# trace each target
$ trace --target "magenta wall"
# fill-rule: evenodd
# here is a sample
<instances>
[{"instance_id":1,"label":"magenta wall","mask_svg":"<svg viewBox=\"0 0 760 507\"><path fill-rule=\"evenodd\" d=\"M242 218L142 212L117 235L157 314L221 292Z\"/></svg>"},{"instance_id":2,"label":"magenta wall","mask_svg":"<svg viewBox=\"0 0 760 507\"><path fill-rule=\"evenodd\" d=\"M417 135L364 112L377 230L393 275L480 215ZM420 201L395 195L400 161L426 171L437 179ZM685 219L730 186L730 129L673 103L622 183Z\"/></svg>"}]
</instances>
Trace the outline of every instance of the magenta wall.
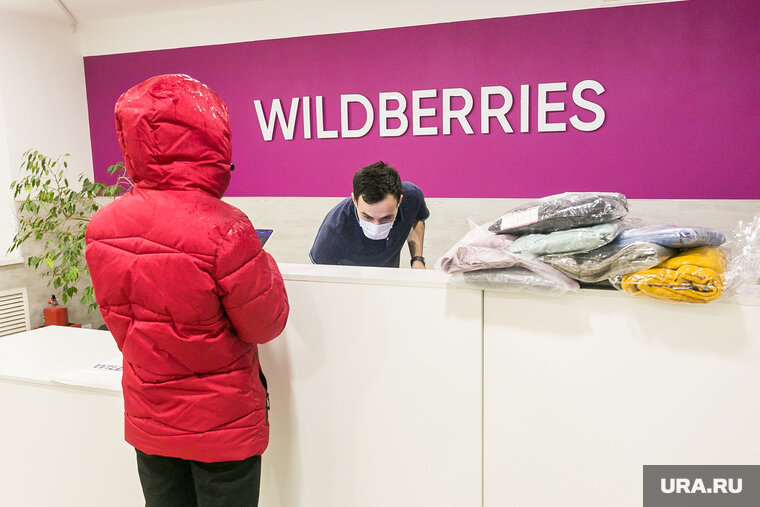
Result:
<instances>
[{"instance_id":1,"label":"magenta wall","mask_svg":"<svg viewBox=\"0 0 760 507\"><path fill-rule=\"evenodd\" d=\"M227 196L341 196L350 194L350 179L356 169L380 159L394 165L405 179L417 183L429 197L535 197L565 191L619 191L631 198L760 198L760 1L691 0L679 2L525 16L362 32L92 57L84 59L95 176L98 181L110 181L104 168L121 159L114 132L113 105L122 92L152 75L184 72L210 85L228 104L232 118L233 158L236 167ZM377 115L379 92L399 91L406 97L409 120L413 90L437 89L437 98L422 100L422 106L437 109L437 117L422 119L422 126L439 126L437 136L414 136L411 128L401 137L380 137L377 117L371 130L362 138L303 139L303 117L299 117L293 141L285 140L279 130L270 143L264 140L253 102L261 99L267 114L274 98L280 98L287 114L292 97L324 96L325 129L340 130L340 94L359 93L369 98ZM499 85L509 88L516 102L507 117L515 132L506 134L493 119L490 134L480 133L480 88ZM473 94L476 104L467 118L475 133L468 136L455 121L450 135L441 134L442 88L465 88ZM573 104L572 86L587 78L601 83L606 91L598 96L590 91L583 95L605 111L605 120L600 129L582 133L566 122L574 113L587 122L595 116ZM548 113L548 121L567 123L566 132L537 132L537 85L565 81L569 90L549 94L551 102L565 102L565 111ZM530 85L530 130L520 133L520 85ZM350 110L351 128L363 125L365 111L355 103ZM313 109L310 116L313 131L316 120Z\"/></svg>"}]
</instances>

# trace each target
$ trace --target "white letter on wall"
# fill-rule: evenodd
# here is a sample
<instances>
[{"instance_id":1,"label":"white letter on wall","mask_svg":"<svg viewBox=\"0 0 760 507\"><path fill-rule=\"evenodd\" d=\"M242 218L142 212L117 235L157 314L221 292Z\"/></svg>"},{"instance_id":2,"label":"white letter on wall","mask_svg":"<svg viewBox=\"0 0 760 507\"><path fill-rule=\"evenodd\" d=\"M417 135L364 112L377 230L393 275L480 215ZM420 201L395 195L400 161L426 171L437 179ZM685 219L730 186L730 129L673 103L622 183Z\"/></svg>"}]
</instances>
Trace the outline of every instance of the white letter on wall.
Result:
<instances>
[{"instance_id":1,"label":"white letter on wall","mask_svg":"<svg viewBox=\"0 0 760 507\"><path fill-rule=\"evenodd\" d=\"M510 91L506 87L500 86L481 87L481 134L490 134L490 119L496 117L505 133L513 133L513 130L506 117L513 104L513 97ZM490 106L490 97L493 95L499 95L503 97L505 103L500 107L493 110Z\"/></svg>"},{"instance_id":2,"label":"white letter on wall","mask_svg":"<svg viewBox=\"0 0 760 507\"><path fill-rule=\"evenodd\" d=\"M592 122L582 122L577 115L572 116L569 120L573 127L580 131L589 132L594 131L600 128L604 122L605 118L605 112L603 108L597 104L586 100L582 96L582 92L587 89L592 89L598 96L605 92L605 88L598 82L594 80L584 80L575 86L573 92L573 100L576 105L582 108L592 112L596 115Z\"/></svg>"},{"instance_id":3,"label":"white letter on wall","mask_svg":"<svg viewBox=\"0 0 760 507\"><path fill-rule=\"evenodd\" d=\"M360 94L347 94L341 96L341 137L346 138L357 138L362 137L368 133L372 126L374 121L374 112L370 101L364 96ZM349 105L351 102L360 103L364 108L366 112L366 120L364 125L360 128L352 131L349 127Z\"/></svg>"},{"instance_id":4,"label":"white letter on wall","mask_svg":"<svg viewBox=\"0 0 760 507\"><path fill-rule=\"evenodd\" d=\"M443 129L443 135L451 135L451 121L454 119L458 120L462 128L466 134L475 134L466 117L472 111L473 105L473 98L468 90L461 88L451 88L449 89L443 89L443 111L442 115ZM464 107L460 110L451 110L451 98L456 96L463 98L465 102Z\"/></svg>"},{"instance_id":5,"label":"white letter on wall","mask_svg":"<svg viewBox=\"0 0 760 507\"><path fill-rule=\"evenodd\" d=\"M529 85L521 85L521 125L520 132L525 133L529 132L529 115L530 107L529 109L530 100Z\"/></svg>"},{"instance_id":6,"label":"white letter on wall","mask_svg":"<svg viewBox=\"0 0 760 507\"><path fill-rule=\"evenodd\" d=\"M265 141L272 141L274 133L275 118L279 124L285 140L292 140L296 121L299 98L295 96L291 101L290 115L286 123L281 103L279 99L273 99L268 120L265 116L262 105L259 99L254 100L254 104L262 134Z\"/></svg>"},{"instance_id":7,"label":"white letter on wall","mask_svg":"<svg viewBox=\"0 0 760 507\"><path fill-rule=\"evenodd\" d=\"M380 137L397 137L402 135L408 130L408 119L405 114L406 104L406 99L401 93L395 92L383 92L379 94L379 119ZM399 127L391 129L387 126L389 118L394 118L400 121ZM393 110L388 110L388 101L393 100L398 103L398 107Z\"/></svg>"},{"instance_id":8,"label":"white letter on wall","mask_svg":"<svg viewBox=\"0 0 760 507\"><path fill-rule=\"evenodd\" d=\"M311 139L311 120L310 99L309 95L302 98L302 114L304 135L304 139Z\"/></svg>"},{"instance_id":9,"label":"white letter on wall","mask_svg":"<svg viewBox=\"0 0 760 507\"><path fill-rule=\"evenodd\" d=\"M323 98L322 96L316 96L316 117L317 139L324 139L337 138L338 134L337 130L324 130L324 121Z\"/></svg>"},{"instance_id":10,"label":"white letter on wall","mask_svg":"<svg viewBox=\"0 0 760 507\"><path fill-rule=\"evenodd\" d=\"M554 103L547 102L547 96L549 92L565 91L567 87L565 82L557 83L539 83L538 88L538 132L562 132L566 131L566 125L564 122L554 123L547 123L547 113L550 112L564 111L565 107L564 102Z\"/></svg>"},{"instance_id":11,"label":"white letter on wall","mask_svg":"<svg viewBox=\"0 0 760 507\"><path fill-rule=\"evenodd\" d=\"M421 108L421 99L426 98L433 98L437 97L437 90L433 89L431 90L412 90L412 117L413 135L418 136L425 136L427 135L434 136L438 134L438 128L434 126L430 127L421 127L421 118L426 117L435 117L436 113L435 108Z\"/></svg>"}]
</instances>

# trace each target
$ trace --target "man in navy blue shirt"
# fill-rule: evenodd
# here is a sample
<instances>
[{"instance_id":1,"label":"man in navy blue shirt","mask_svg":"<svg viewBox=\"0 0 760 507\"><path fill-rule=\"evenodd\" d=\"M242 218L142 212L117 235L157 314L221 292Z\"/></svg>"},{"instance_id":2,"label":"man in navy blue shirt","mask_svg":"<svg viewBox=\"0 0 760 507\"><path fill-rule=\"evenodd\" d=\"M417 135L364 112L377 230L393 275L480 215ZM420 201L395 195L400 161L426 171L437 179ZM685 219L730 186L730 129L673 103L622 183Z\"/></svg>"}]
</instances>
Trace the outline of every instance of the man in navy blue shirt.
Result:
<instances>
[{"instance_id":1,"label":"man in navy blue shirt","mask_svg":"<svg viewBox=\"0 0 760 507\"><path fill-rule=\"evenodd\" d=\"M346 265L385 267L399 267L400 252L406 242L409 246L412 268L425 269L423 249L425 221L429 216L422 191L414 184L401 181L396 170L380 161L358 171L353 177L353 193L330 211L320 227L310 253L311 260L317 264Z\"/></svg>"}]
</instances>

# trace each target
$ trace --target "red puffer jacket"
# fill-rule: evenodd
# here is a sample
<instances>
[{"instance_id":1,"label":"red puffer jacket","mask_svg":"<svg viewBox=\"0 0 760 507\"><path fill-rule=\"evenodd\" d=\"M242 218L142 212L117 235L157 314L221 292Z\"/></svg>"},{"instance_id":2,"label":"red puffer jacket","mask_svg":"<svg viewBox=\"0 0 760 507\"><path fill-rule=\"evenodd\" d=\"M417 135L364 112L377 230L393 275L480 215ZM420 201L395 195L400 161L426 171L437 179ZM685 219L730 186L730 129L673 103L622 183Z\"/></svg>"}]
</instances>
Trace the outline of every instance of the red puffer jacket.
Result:
<instances>
[{"instance_id":1,"label":"red puffer jacket","mask_svg":"<svg viewBox=\"0 0 760 507\"><path fill-rule=\"evenodd\" d=\"M209 462L241 460L264 452L269 438L266 384L260 370L257 346L281 334L290 310L282 278L272 257L262 250L253 227L244 213L220 200L230 180L230 133L227 107L211 89L187 76L169 75L151 78L123 94L115 106L117 134L128 174L136 184L135 189L99 210L88 225L86 256L101 314L124 356L123 384L126 441L145 453Z\"/></svg>"}]
</instances>

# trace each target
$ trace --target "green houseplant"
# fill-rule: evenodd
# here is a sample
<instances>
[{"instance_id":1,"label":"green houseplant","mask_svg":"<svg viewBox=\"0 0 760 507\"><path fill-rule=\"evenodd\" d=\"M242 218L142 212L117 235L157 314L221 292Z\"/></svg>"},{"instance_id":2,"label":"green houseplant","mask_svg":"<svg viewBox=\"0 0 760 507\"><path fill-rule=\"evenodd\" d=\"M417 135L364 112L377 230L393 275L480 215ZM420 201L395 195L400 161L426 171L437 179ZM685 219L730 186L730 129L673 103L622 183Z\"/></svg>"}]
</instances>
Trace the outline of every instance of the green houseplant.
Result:
<instances>
[{"instance_id":1,"label":"green houseplant","mask_svg":"<svg viewBox=\"0 0 760 507\"><path fill-rule=\"evenodd\" d=\"M41 269L43 278L48 279L48 285L60 292L62 302L66 302L79 292L81 303L90 311L97 308L91 283L87 284L80 293L79 288L85 281L89 282L85 257L85 231L90 219L100 206L95 199L101 197L116 197L128 191L132 186L122 163L109 166L108 173L117 175L117 183L110 185L92 182L81 174L77 179L79 190L70 185L67 175L69 153L54 159L33 150L28 150L24 155L19 179L10 183L14 199L22 199L18 208L18 231L13 238L9 252L19 249L23 243L31 243L35 253L27 258L27 264L34 269Z\"/></svg>"}]
</instances>

